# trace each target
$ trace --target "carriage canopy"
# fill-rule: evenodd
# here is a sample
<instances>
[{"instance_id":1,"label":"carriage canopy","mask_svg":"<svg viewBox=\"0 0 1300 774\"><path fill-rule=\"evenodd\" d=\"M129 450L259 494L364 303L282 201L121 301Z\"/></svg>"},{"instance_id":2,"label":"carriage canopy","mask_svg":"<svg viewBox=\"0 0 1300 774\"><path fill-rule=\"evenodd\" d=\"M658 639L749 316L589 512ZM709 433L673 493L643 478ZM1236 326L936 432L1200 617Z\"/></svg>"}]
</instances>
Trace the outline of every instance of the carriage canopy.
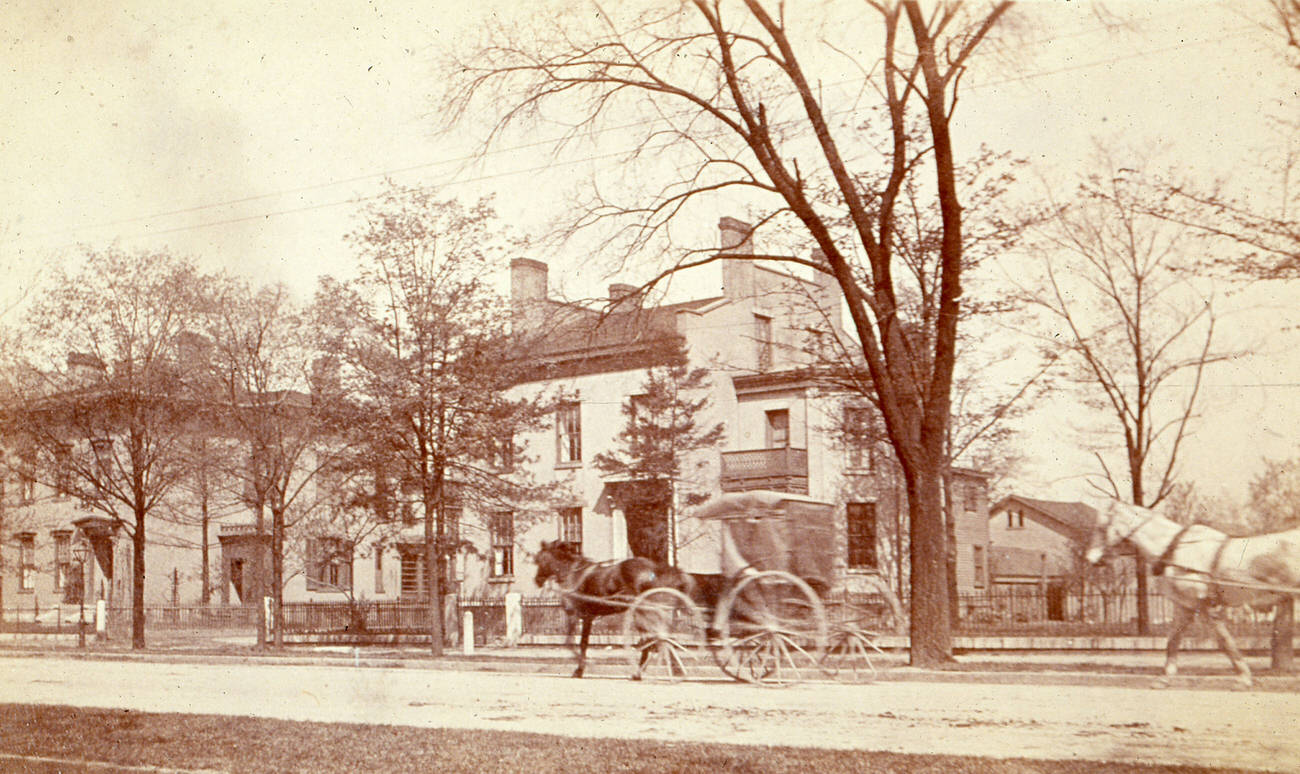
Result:
<instances>
[{"instance_id":1,"label":"carriage canopy","mask_svg":"<svg viewBox=\"0 0 1300 774\"><path fill-rule=\"evenodd\" d=\"M736 575L747 566L762 570L780 570L792 573L815 586L829 588L833 579L834 545L833 506L801 495L768 491L752 491L724 494L701 506L693 515L700 520L717 522L721 530L720 541L722 550L721 567L725 575Z\"/></svg>"}]
</instances>

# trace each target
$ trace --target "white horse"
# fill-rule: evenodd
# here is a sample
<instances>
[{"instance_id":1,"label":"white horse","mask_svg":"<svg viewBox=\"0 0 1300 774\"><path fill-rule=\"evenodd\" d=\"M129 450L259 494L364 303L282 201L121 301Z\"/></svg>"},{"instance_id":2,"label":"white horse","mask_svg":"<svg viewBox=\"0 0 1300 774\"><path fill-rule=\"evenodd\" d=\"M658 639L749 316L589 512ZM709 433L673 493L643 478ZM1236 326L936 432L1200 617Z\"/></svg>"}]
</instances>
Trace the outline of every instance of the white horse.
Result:
<instances>
[{"instance_id":1,"label":"white horse","mask_svg":"<svg viewBox=\"0 0 1300 774\"><path fill-rule=\"evenodd\" d=\"M1148 509L1115 501L1098 511L1098 519L1086 557L1090 563L1099 563L1108 548L1126 540L1152 562L1163 594L1175 603L1175 618L1167 643L1166 677L1177 674L1177 653L1182 635L1197 613L1202 613L1211 624L1220 645L1234 667L1243 686L1251 685L1251 672L1222 619L1221 608L1250 604L1261 607L1276 604L1283 595L1300 593L1300 528L1249 537L1232 537L1205 525L1183 526Z\"/></svg>"}]
</instances>

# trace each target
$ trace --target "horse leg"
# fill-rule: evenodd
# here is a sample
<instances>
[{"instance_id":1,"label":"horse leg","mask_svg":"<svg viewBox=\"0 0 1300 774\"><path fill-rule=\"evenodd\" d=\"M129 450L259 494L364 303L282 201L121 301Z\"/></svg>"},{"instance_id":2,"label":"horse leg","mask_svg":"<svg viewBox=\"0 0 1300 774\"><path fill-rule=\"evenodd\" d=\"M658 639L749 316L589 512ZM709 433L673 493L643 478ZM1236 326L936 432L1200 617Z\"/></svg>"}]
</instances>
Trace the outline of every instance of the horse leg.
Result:
<instances>
[{"instance_id":1,"label":"horse leg","mask_svg":"<svg viewBox=\"0 0 1300 774\"><path fill-rule=\"evenodd\" d=\"M1238 648L1225 623L1217 610L1212 612L1207 608L1206 615L1212 626L1219 644L1229 659L1237 673L1240 686L1248 689L1252 684L1252 675L1248 665Z\"/></svg>"},{"instance_id":2,"label":"horse leg","mask_svg":"<svg viewBox=\"0 0 1300 774\"><path fill-rule=\"evenodd\" d=\"M1167 686L1170 678L1177 674L1177 658L1181 640L1185 630L1194 619L1197 608L1174 604L1174 619L1171 630L1167 638L1166 655L1166 661L1164 669L1164 677L1157 683L1162 686Z\"/></svg>"},{"instance_id":3,"label":"horse leg","mask_svg":"<svg viewBox=\"0 0 1300 774\"><path fill-rule=\"evenodd\" d=\"M578 665L572 677L577 678L583 677L585 666L585 660L590 634L592 628L593 618L589 617L582 617L582 625L578 655Z\"/></svg>"}]
</instances>

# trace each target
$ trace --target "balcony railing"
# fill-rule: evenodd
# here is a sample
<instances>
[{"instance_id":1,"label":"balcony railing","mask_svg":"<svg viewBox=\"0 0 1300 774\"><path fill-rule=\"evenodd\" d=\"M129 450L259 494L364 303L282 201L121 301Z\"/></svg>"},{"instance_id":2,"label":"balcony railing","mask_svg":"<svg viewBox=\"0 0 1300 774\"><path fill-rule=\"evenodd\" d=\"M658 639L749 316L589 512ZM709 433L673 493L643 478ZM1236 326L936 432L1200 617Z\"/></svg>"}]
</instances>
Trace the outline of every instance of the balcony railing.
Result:
<instances>
[{"instance_id":1,"label":"balcony railing","mask_svg":"<svg viewBox=\"0 0 1300 774\"><path fill-rule=\"evenodd\" d=\"M722 453L721 484L723 491L741 491L761 489L808 494L808 468L807 449L783 448L761 449Z\"/></svg>"}]
</instances>

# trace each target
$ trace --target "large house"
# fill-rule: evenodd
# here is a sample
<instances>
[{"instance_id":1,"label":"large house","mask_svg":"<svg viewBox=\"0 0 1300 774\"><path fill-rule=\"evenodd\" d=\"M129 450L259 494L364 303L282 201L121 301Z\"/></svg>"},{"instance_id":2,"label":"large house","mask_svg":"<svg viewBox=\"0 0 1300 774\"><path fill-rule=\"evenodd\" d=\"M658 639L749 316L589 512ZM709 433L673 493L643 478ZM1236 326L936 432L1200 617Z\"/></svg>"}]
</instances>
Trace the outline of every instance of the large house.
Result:
<instances>
[{"instance_id":1,"label":"large house","mask_svg":"<svg viewBox=\"0 0 1300 774\"><path fill-rule=\"evenodd\" d=\"M564 396L551 426L518 438L531 479L552 486L548 503L479 514L467 506L451 521L463 546L449 566L449 578L461 596L497 596L509 591L536 592L529 555L544 540L562 538L578 542L592 559L621 558L634 551L658 553L693 571L718 570L720 552L714 527L691 518L692 503L723 492L763 489L795 493L833 506L835 584L843 589L872 588L881 580L902 593L908 582L906 504L901 477L886 445L857 430L873 422L869 400L822 380L806 345L838 328L842 298L830 275L803 278L768 263L746 259L722 260L722 292L678 303L648 306L631 285L611 285L607 302L589 307L549 297L547 264L522 257L511 264L511 301L514 324L542 334L528 355L536 361L532 379L513 389ZM674 490L676 518L647 534L643 517L629 513L629 482L601 472L592 459L611 448L624 422L623 406L642 394L649 371L685 351L691 366L707 368L707 411L698 423L724 427L720 446L693 451ZM354 545L328 531L292 536L284 598L294 601L421 599L425 574L419 514L402 513L381 539ZM213 525L215 603L253 604L266 592L269 538L235 497L232 515ZM957 542L957 585L964 594L988 587L992 577L986 476L976 470L954 469L948 491ZM199 553L191 549L185 564L158 557L150 543L147 603L197 602ZM77 515L74 502L45 529L23 539L54 557ZM725 217L719 223L720 249L736 256L754 252L747 224ZM129 548L129 543L97 521L85 523L104 547ZM6 571L6 605L15 574ZM198 544L193 534L175 543Z\"/></svg>"},{"instance_id":2,"label":"large house","mask_svg":"<svg viewBox=\"0 0 1300 774\"><path fill-rule=\"evenodd\" d=\"M552 515L515 527L516 544L530 550L544 539L564 538L581 541L585 554L598 559L625 557L631 543L624 481L600 473L591 460L610 447L624 420L620 408L643 390L647 371L678 347L684 347L692 366L709 370L709 410L699 424L721 423L725 431L720 448L695 451L680 485L698 497L726 492L762 489L797 493L834 506L836 583L851 589L862 577L883 578L895 589L906 588L906 506L899 474L883 444L863 439L846 429L867 421L867 400L822 381L807 350L808 340L839 326L841 299L837 285L828 274L806 279L753 260L723 260L721 294L669 305L646 307L637 303L633 287L614 284L603 312L577 308L547 297L547 265L521 258L512 263L512 300L517 320L555 332L536 354L538 380L519 388L558 391L573 398L560 407L553 428L525 438L534 477L558 486ZM987 477L960 468L953 473L952 504L958 543L957 583L963 592L984 586L987 578ZM718 570L719 550L711 526L692 519L689 508L682 508L663 532L672 537L665 553L695 571ZM526 555L510 565L489 565L487 585L533 591ZM730 218L720 220L720 248L730 254L752 254L748 225Z\"/></svg>"}]
</instances>

